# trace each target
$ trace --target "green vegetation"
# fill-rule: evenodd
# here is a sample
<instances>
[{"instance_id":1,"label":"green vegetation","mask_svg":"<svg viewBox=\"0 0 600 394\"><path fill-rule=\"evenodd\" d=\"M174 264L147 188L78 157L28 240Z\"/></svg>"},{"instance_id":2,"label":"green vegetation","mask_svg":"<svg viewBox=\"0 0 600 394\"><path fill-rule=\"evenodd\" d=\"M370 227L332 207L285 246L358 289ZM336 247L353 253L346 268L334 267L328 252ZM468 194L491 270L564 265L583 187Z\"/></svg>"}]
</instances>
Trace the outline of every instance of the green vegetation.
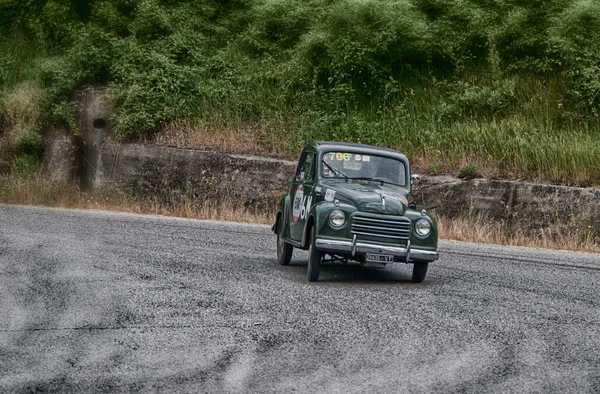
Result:
<instances>
[{"instance_id":1,"label":"green vegetation","mask_svg":"<svg viewBox=\"0 0 600 394\"><path fill-rule=\"evenodd\" d=\"M592 185L600 182L600 2L591 0L95 0L0 0L0 131L0 154L29 130L37 130L49 123L75 131L73 91L88 86L107 86L114 108L115 137L133 138L163 131L174 122L187 121L210 130L251 129L258 144L293 157L308 140L344 140L388 146L404 151L424 167L454 174L472 162L483 176L528 178L568 184ZM35 98L36 110L21 104L27 96Z\"/></svg>"},{"instance_id":2,"label":"green vegetation","mask_svg":"<svg viewBox=\"0 0 600 394\"><path fill-rule=\"evenodd\" d=\"M458 176L460 178L467 179L473 179L479 176L479 175L475 166L469 165L464 167L460 168Z\"/></svg>"},{"instance_id":3,"label":"green vegetation","mask_svg":"<svg viewBox=\"0 0 600 394\"><path fill-rule=\"evenodd\" d=\"M438 175L442 173L442 171L440 165L436 162L431 162L428 166L426 171L427 171L428 174L433 175Z\"/></svg>"}]
</instances>

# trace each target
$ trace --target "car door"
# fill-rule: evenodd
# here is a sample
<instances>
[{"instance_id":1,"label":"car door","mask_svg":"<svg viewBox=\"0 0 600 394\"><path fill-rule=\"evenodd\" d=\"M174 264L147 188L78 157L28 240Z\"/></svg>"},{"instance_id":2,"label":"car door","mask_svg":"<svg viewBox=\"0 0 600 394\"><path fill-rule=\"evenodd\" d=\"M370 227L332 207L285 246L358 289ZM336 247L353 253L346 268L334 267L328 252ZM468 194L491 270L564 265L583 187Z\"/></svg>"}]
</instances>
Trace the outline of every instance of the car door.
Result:
<instances>
[{"instance_id":1,"label":"car door","mask_svg":"<svg viewBox=\"0 0 600 394\"><path fill-rule=\"evenodd\" d=\"M316 165L315 160L316 156L314 152L310 151L305 151L301 157L292 185L290 193L291 198L292 208L289 213L290 233L290 238L299 243L302 241L303 232L310 212L311 207L314 202L314 192L315 170Z\"/></svg>"}]
</instances>

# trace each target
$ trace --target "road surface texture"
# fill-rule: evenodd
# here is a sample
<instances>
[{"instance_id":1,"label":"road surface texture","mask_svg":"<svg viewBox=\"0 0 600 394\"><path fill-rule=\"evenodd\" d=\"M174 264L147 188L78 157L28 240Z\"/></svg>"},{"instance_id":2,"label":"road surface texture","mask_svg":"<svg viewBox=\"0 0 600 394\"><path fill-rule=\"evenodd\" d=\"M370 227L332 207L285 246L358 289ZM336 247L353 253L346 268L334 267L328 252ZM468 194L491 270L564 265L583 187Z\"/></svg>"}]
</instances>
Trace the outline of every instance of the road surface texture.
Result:
<instances>
[{"instance_id":1,"label":"road surface texture","mask_svg":"<svg viewBox=\"0 0 600 394\"><path fill-rule=\"evenodd\" d=\"M306 253L297 251L290 267L276 264L275 239L267 226L250 225L136 215L0 205L0 392L204 392L351 393L374 392L571 393L600 392L600 256L442 241L440 261L433 263L424 284L410 283L411 266L397 264L382 271L369 271L357 265L325 265L318 283L306 281Z\"/></svg>"}]
</instances>

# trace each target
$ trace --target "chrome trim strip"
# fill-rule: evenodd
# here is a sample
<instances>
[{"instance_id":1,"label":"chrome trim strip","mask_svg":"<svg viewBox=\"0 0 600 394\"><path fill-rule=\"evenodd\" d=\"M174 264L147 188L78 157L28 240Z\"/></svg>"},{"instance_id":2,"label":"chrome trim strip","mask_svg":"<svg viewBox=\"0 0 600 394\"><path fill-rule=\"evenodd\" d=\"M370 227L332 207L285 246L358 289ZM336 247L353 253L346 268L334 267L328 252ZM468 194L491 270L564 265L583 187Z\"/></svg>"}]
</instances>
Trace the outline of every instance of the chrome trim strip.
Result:
<instances>
[{"instance_id":1,"label":"chrome trim strip","mask_svg":"<svg viewBox=\"0 0 600 394\"><path fill-rule=\"evenodd\" d=\"M355 215L352 218L355 220L362 220L366 221L383 223L394 224L409 224L410 226L411 221L408 219L377 219L363 216Z\"/></svg>"},{"instance_id":2,"label":"chrome trim strip","mask_svg":"<svg viewBox=\"0 0 600 394\"><path fill-rule=\"evenodd\" d=\"M416 249L412 248L411 251L410 256L411 254L411 260L428 261L434 261L439 259L439 253L436 251L424 250L420 249Z\"/></svg>"},{"instance_id":3,"label":"chrome trim strip","mask_svg":"<svg viewBox=\"0 0 600 394\"><path fill-rule=\"evenodd\" d=\"M373 233L369 233L357 231L351 231L352 234L362 235L366 236L377 237L387 238L396 239L408 239L408 234L402 235L389 235Z\"/></svg>"},{"instance_id":4,"label":"chrome trim strip","mask_svg":"<svg viewBox=\"0 0 600 394\"><path fill-rule=\"evenodd\" d=\"M425 250L416 248L411 248L409 243L406 248L356 242L350 241L318 238L315 242L316 247L319 250L335 252L357 253L387 253L392 254L398 257L408 258L412 261L433 261L439 259L439 253L436 251Z\"/></svg>"},{"instance_id":5,"label":"chrome trim strip","mask_svg":"<svg viewBox=\"0 0 600 394\"><path fill-rule=\"evenodd\" d=\"M352 227L355 228L359 227L361 229L370 229L382 231L401 232L410 232L410 228L401 228L383 227L379 227L366 225L362 224L352 223Z\"/></svg>"}]
</instances>

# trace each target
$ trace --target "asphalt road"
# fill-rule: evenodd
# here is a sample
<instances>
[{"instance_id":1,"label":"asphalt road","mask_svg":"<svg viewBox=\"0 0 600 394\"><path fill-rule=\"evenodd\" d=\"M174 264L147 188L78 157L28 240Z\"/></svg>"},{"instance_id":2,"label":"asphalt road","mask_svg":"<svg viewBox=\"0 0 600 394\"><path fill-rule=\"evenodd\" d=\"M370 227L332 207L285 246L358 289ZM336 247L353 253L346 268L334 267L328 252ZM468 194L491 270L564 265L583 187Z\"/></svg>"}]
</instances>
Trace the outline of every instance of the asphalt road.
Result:
<instances>
[{"instance_id":1,"label":"asphalt road","mask_svg":"<svg viewBox=\"0 0 600 394\"><path fill-rule=\"evenodd\" d=\"M432 264L425 283L410 283L411 266L397 265L382 271L370 271L356 265L323 266L319 283L306 282L306 254L297 252L291 266L278 266L275 254L275 239L268 227L181 219L0 205L0 392L294 392L448 392L501 393L544 392L571 393L600 392L600 255L488 246L454 242L441 242L441 260Z\"/></svg>"}]
</instances>

